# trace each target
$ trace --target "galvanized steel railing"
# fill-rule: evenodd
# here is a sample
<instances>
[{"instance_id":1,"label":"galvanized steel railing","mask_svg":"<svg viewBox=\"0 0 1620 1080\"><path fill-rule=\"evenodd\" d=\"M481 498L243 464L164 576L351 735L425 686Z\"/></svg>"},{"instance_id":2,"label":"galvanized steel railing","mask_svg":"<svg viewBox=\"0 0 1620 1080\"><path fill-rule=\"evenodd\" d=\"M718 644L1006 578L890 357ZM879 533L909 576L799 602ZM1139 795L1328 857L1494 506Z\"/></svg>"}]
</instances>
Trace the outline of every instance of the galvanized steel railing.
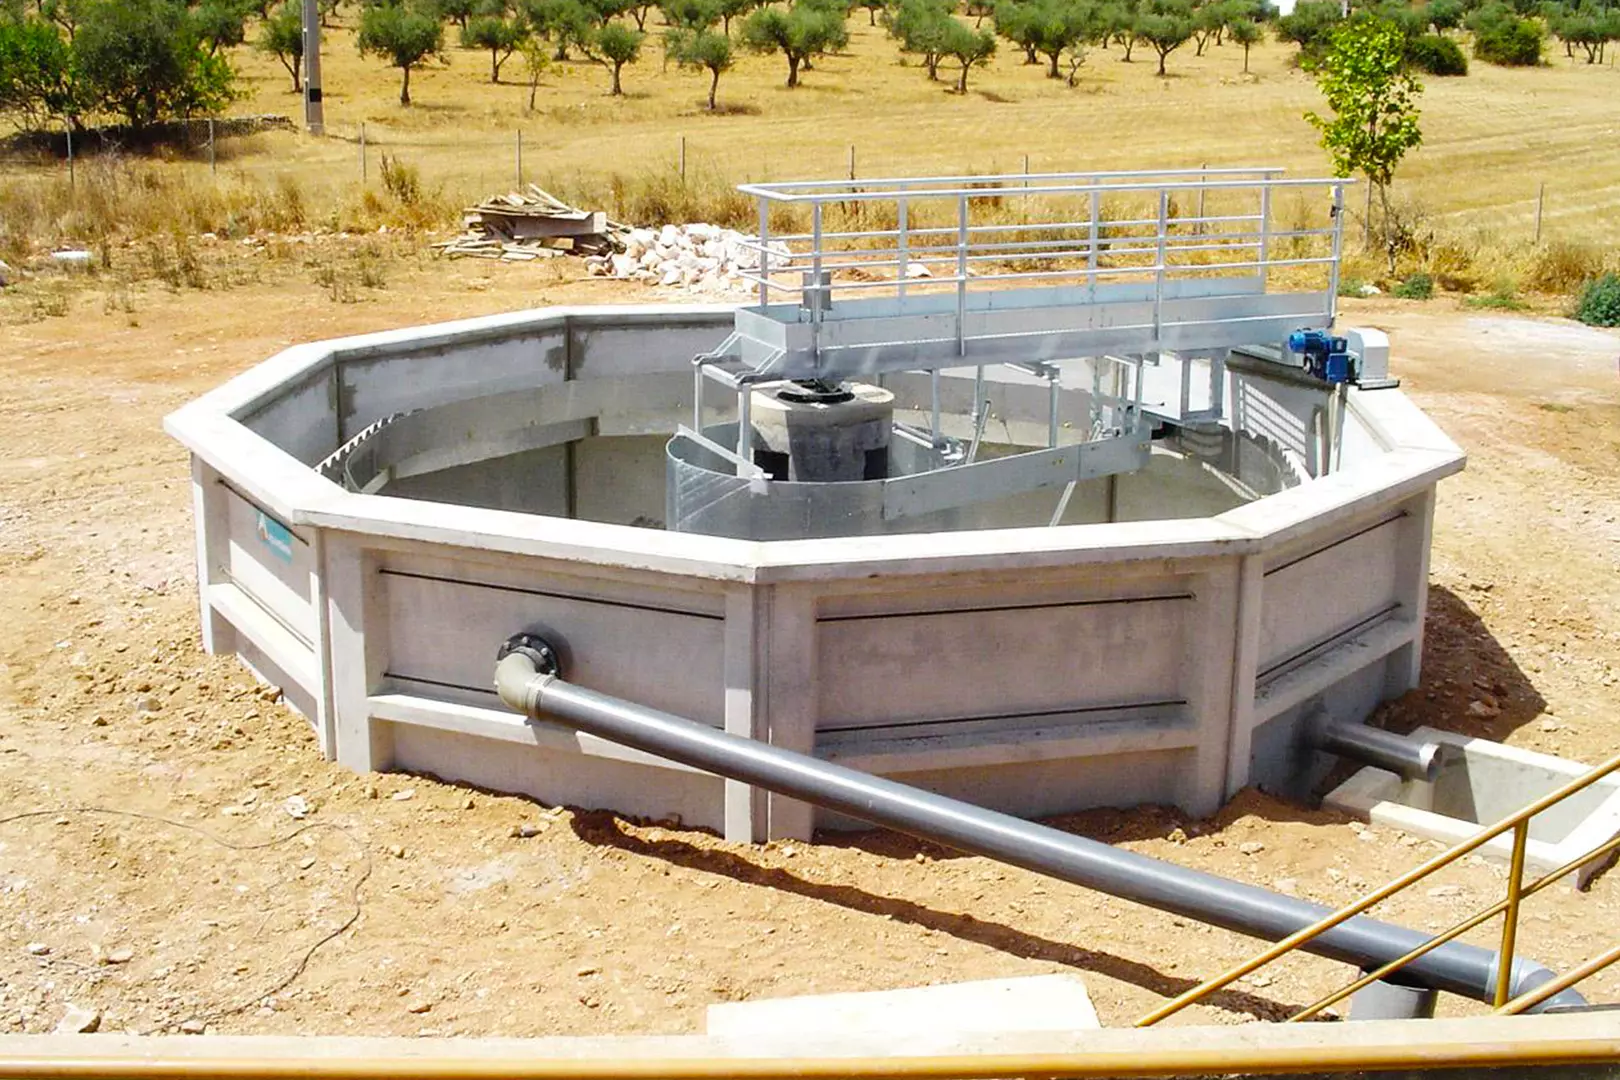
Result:
<instances>
[{"instance_id":1,"label":"galvanized steel railing","mask_svg":"<svg viewBox=\"0 0 1620 1080\"><path fill-rule=\"evenodd\" d=\"M959 314L965 314L969 291L1079 280L1094 292L1100 280L1154 280L1156 308L1168 278L1215 274L1257 276L1264 288L1271 270L1293 267L1325 267L1326 320L1331 323L1342 247L1345 179L1285 179L1278 167L1127 172L1087 172L744 184L739 190L757 199L759 269L741 276L756 286L760 307L787 300L809 308L816 322L834 292L849 291L904 300L910 291L956 290ZM1275 218L1277 193L1328 193L1327 224L1280 228ZM772 213L809 213L809 231L772 233Z\"/></svg>"},{"instance_id":2,"label":"galvanized steel railing","mask_svg":"<svg viewBox=\"0 0 1620 1080\"><path fill-rule=\"evenodd\" d=\"M1522 880L1531 819L1620 769L1620 754L1603 763L1354 902L1274 944L1248 960L1186 992L1140 1018L1135 1026L1149 1027L1311 941L1318 936L1422 880L1509 831L1514 835L1505 897L1442 932L1416 948L1327 995L1289 1017L1290 1022L1307 1019L1374 982L1385 978L1426 954L1500 914L1504 916L1494 1004L1496 1014L1511 1015L1525 1011L1620 960L1620 943L1572 969L1514 997L1510 997L1520 901L1585 865L1620 849L1619 835L1527 884Z\"/></svg>"}]
</instances>

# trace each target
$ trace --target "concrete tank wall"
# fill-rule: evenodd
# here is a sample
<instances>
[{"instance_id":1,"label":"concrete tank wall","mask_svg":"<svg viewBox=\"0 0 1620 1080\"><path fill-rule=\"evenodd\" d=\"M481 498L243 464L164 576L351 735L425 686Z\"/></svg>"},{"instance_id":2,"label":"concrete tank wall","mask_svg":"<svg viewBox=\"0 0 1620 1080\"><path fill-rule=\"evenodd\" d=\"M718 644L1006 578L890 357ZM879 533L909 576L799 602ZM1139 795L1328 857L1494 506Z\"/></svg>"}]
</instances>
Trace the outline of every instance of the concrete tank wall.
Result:
<instances>
[{"instance_id":1,"label":"concrete tank wall","mask_svg":"<svg viewBox=\"0 0 1620 1080\"><path fill-rule=\"evenodd\" d=\"M1261 371L1234 372L1230 392L1264 431L1242 428L1205 458L1185 447L1155 455L1146 476L1122 477L1111 497L1116 521L1056 527L761 543L344 491L307 467L361 429L402 409L646 374L669 399L641 422L667 413L693 354L718 342L731 323L728 308L549 310L292 349L169 418L169 427L192 451L201 611L208 648L238 652L312 719L325 751L356 769L414 769L546 799L646 815L679 816L737 839L804 836L819 822L810 809L551 725L529 723L501 707L489 686L496 649L513 631L538 630L560 640L569 677L582 684L747 735L1026 814L1168 801L1207 814L1245 783L1287 788L1321 766L1301 745L1304 721L1314 710L1363 719L1379 701L1416 684L1426 589L1434 483L1462 466L1461 454L1398 391L1351 393L1342 470L1320 480L1289 472L1310 450L1311 411L1320 403ZM661 477L642 460L663 448L658 434L575 442L571 472L577 517L621 518L662 505ZM1248 503L1217 467L1247 445L1262 449L1254 472L1278 492ZM659 489L620 488L609 505L591 503L604 478L658 475ZM1109 515L1108 489L1093 484L1075 501L1089 521ZM448 494L421 477L412 495Z\"/></svg>"}]
</instances>

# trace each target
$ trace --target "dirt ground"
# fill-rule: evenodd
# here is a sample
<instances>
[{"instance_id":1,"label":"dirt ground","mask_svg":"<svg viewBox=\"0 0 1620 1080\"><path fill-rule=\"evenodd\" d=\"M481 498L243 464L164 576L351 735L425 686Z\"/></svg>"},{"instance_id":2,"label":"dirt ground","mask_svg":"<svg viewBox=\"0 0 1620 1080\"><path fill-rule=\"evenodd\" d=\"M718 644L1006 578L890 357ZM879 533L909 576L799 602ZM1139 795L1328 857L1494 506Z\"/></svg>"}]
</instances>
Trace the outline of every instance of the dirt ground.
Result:
<instances>
[{"instance_id":1,"label":"dirt ground","mask_svg":"<svg viewBox=\"0 0 1620 1080\"><path fill-rule=\"evenodd\" d=\"M1254 942L1029 874L881 834L748 848L704 834L561 809L403 775L359 777L320 759L308 728L230 660L204 656L198 644L186 459L159 429L164 413L294 341L535 305L650 296L621 286L561 280L564 268L418 266L350 305L307 282L259 283L224 293L143 294L134 305L76 293L66 317L29 321L0 312L0 1013L0 1031L51 1031L71 1005L99 1011L101 1030L496 1035L687 1032L701 1030L704 1006L717 1001L1052 972L1082 975L1106 1024L1118 1025L1255 950ZM1620 747L1620 489L1613 480L1620 439L1620 336L1557 321L1382 301L1350 304L1350 319L1389 329L1406 390L1470 452L1469 470L1441 488L1424 687L1391 707L1391 726L1433 723L1595 763ZM1164 810L1089 813L1057 823L1088 836L1328 903L1347 902L1438 847L1246 791L1214 820L1198 822ZM1620 874L1610 873L1584 895L1559 887L1528 903L1521 947L1557 969L1610 945L1620 920ZM1296 957L1257 974L1174 1022L1237 1023L1280 1016L1348 976L1340 965ZM1391 919L1437 930L1498 895L1504 872L1473 858L1380 909ZM1620 969L1586 984L1593 1000L1620 1001ZM1481 1007L1447 999L1448 1013Z\"/></svg>"}]
</instances>

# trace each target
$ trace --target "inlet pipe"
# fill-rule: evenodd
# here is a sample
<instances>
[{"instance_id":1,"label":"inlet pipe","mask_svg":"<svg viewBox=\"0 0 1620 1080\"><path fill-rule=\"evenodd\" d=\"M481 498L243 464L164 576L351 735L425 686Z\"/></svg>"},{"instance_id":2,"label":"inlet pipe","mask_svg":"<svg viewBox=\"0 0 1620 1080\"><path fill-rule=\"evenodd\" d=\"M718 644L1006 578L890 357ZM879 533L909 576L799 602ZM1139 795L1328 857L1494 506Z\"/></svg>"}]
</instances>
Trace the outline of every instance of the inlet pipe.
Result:
<instances>
[{"instance_id":1,"label":"inlet pipe","mask_svg":"<svg viewBox=\"0 0 1620 1080\"><path fill-rule=\"evenodd\" d=\"M567 683L561 676L557 651L544 639L521 633L503 645L496 664L495 687L504 704L534 719L556 721L613 742L974 855L978 855L1246 935L1276 941L1313 924L1331 912L1319 905L1154 859L758 741ZM1301 946L1303 950L1366 969L1400 958L1429 940L1426 934L1357 915ZM1408 977L1430 987L1487 1002L1495 1000L1497 953L1452 941L1411 962L1404 970ZM1553 972L1534 962L1515 960L1512 984L1516 995L1553 979ZM1585 1006L1585 998L1568 989L1537 1006L1542 1010Z\"/></svg>"},{"instance_id":2,"label":"inlet pipe","mask_svg":"<svg viewBox=\"0 0 1620 1080\"><path fill-rule=\"evenodd\" d=\"M1433 741L1416 741L1368 725L1326 721L1318 729L1315 746L1319 749L1394 773L1408 780L1432 781L1438 772L1441 758L1441 745Z\"/></svg>"}]
</instances>

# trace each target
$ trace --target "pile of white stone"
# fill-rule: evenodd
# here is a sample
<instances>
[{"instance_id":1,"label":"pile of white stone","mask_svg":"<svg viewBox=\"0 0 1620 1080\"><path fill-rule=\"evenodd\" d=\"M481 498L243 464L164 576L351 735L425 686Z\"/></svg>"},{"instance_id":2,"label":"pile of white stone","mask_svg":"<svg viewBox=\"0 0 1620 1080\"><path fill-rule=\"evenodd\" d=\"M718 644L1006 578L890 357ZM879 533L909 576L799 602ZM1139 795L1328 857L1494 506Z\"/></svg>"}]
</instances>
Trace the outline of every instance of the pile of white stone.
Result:
<instances>
[{"instance_id":1,"label":"pile of white stone","mask_svg":"<svg viewBox=\"0 0 1620 1080\"><path fill-rule=\"evenodd\" d=\"M622 234L623 252L589 257L586 261L589 274L701 291L749 288L749 283L740 279L743 273L757 270L761 262L757 238L715 225L698 223L679 226L666 225L659 229L633 228ZM785 243L768 243L771 270L787 269L792 256Z\"/></svg>"}]
</instances>

